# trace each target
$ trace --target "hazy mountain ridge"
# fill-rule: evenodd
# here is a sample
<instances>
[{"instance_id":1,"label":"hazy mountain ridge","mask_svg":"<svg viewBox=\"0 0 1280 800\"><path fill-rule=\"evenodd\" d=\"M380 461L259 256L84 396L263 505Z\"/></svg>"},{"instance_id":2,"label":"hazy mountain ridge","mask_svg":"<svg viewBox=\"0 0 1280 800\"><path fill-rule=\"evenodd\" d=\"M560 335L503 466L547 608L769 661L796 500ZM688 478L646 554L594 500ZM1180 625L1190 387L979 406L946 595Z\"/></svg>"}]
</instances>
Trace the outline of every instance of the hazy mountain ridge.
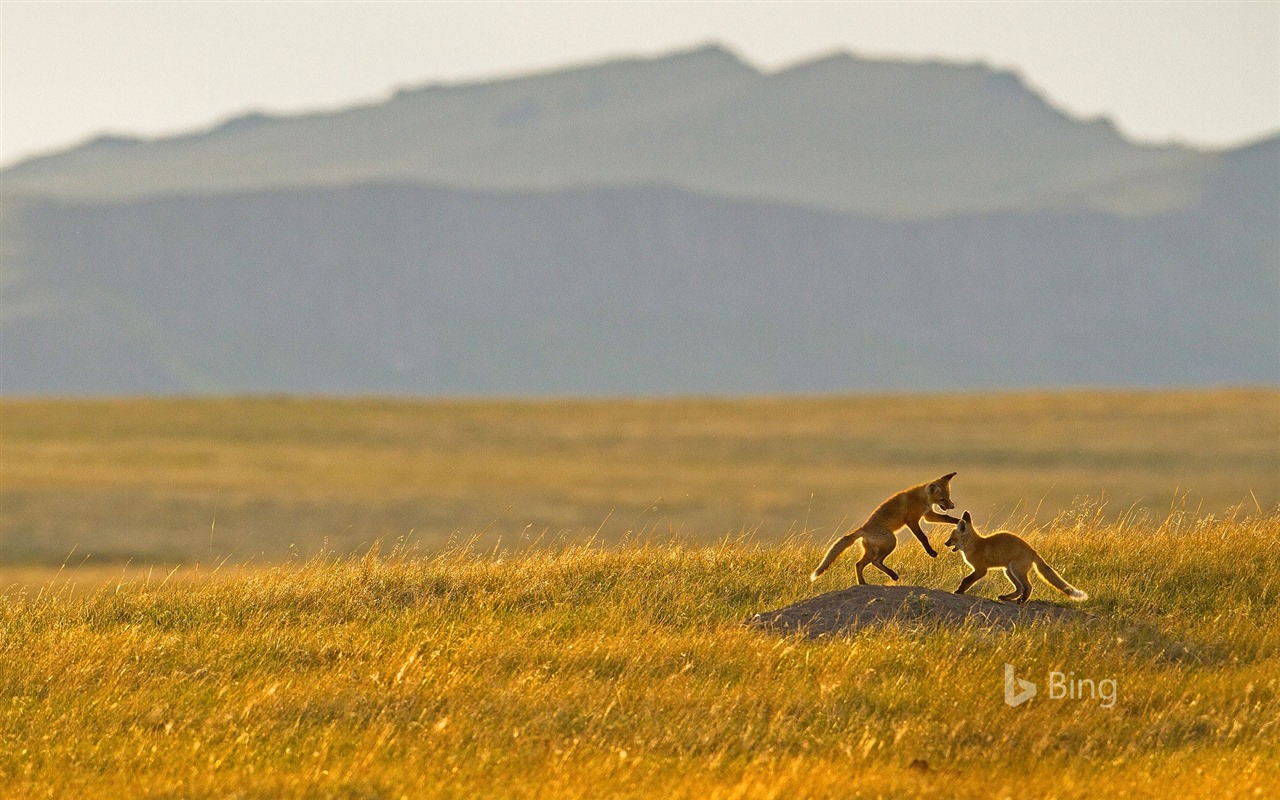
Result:
<instances>
[{"instance_id":1,"label":"hazy mountain ridge","mask_svg":"<svg viewBox=\"0 0 1280 800\"><path fill-rule=\"evenodd\" d=\"M202 132L152 143L110 139L5 170L0 283L0 392L16 393L276 392L482 394L774 392L1046 386L1280 383L1280 135L1224 154L1131 145L1106 123L1078 123L1044 103L1012 75L977 66L879 63L839 54L766 75L716 47L660 59L628 60L515 79L404 90L385 103L289 119L253 114Z\"/></svg>"},{"instance_id":2,"label":"hazy mountain ridge","mask_svg":"<svg viewBox=\"0 0 1280 800\"><path fill-rule=\"evenodd\" d=\"M1013 75L980 65L871 61L840 53L769 74L760 72L721 48L709 47L658 59L629 59L504 80L402 91L385 102L334 112L279 118L255 113L191 135L128 144L112 139L14 166L2 173L11 195L109 201L172 194L195 194L397 181L489 191L527 191L657 183L725 197L787 203L865 214L910 218L999 209L1094 208L1140 214L1185 206L1196 197L1198 176L1216 157L1186 148L1134 146L1104 122L1080 123L1055 110ZM1139 175L1179 185L1156 195L1126 184Z\"/></svg>"}]
</instances>

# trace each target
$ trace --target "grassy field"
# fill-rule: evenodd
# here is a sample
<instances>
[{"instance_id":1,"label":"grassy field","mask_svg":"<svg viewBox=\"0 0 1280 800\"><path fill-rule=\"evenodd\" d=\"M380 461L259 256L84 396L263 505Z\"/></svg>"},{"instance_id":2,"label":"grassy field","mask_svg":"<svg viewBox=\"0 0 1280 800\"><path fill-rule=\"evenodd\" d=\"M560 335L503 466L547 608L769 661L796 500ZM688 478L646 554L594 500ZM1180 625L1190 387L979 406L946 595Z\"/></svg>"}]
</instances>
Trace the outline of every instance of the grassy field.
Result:
<instances>
[{"instance_id":1,"label":"grassy field","mask_svg":"<svg viewBox=\"0 0 1280 800\"><path fill-rule=\"evenodd\" d=\"M60 582L10 593L0 603L0 782L5 797L555 798L1150 797L1262 798L1280 793L1280 516L1223 518L1177 513L1163 519L1104 521L1073 512L1026 534L1065 577L1091 594L1083 620L1004 630L891 625L848 638L782 638L742 627L745 617L851 581L852 559L844 559L813 589L806 577L821 552L806 542L630 545L531 550L501 558L466 550L322 560L267 569L163 575L76 594ZM907 546L892 556L906 583L952 587L963 572L953 553L933 561ZM1045 680L1051 671L1116 684L1115 699L1054 699ZM1015 709L1002 702L1004 664L1040 685L1040 695ZM993 576L975 590L988 598L1005 589Z\"/></svg>"},{"instance_id":2,"label":"grassy field","mask_svg":"<svg viewBox=\"0 0 1280 800\"><path fill-rule=\"evenodd\" d=\"M823 543L900 488L955 470L954 498L978 520L1046 522L1086 498L1103 503L1109 520L1136 508L1162 519L1173 506L1221 515L1237 505L1255 511L1280 505L1280 392L1273 390L1150 393L1090 392L939 397L842 397L805 399L459 402L260 399L191 400L0 400L0 563L11 579L38 580L49 566L274 562L320 552L357 553L375 541L412 540L426 551L479 535L478 548L518 549L531 543L678 536L703 543L749 530L761 542L777 542L795 533Z\"/></svg>"},{"instance_id":3,"label":"grassy field","mask_svg":"<svg viewBox=\"0 0 1280 800\"><path fill-rule=\"evenodd\" d=\"M966 397L628 401L428 402L256 399L228 400L0 401L0 797L155 798L677 797L700 798L950 797L1271 797L1280 789L1280 391L1077 393ZM853 557L846 556L814 587L806 579L827 541L892 491L954 469L953 496L985 529L1010 519L1068 580L1091 594L1084 619L1004 630L896 623L852 636L807 641L744 628L745 618L852 582ZM906 583L953 589L965 570L954 553L932 560L908 536L889 560ZM1053 698L1050 673L1116 684L1116 700ZM1004 664L1041 687L1038 697L1014 709L1003 703ZM1006 588L995 575L974 590L989 599ZM1064 602L1041 581L1034 597Z\"/></svg>"}]
</instances>

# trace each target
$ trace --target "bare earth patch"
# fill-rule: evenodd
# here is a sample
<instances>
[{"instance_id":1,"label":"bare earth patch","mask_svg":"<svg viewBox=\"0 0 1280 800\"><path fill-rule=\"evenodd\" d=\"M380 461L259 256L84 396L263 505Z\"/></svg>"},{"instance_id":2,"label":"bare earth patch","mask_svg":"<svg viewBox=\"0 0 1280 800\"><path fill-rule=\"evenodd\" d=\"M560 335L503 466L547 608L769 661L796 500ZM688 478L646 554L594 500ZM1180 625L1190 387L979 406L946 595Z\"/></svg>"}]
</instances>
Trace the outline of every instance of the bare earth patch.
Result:
<instances>
[{"instance_id":1,"label":"bare earth patch","mask_svg":"<svg viewBox=\"0 0 1280 800\"><path fill-rule=\"evenodd\" d=\"M1032 601L1023 606L916 586L855 585L845 589L826 593L776 610L759 613L744 621L747 626L784 635L799 633L809 638L851 633L865 627L892 621L899 622L958 626L972 624L986 627L1009 628L1041 621L1067 622L1086 618L1085 614L1075 609L1042 601Z\"/></svg>"}]
</instances>

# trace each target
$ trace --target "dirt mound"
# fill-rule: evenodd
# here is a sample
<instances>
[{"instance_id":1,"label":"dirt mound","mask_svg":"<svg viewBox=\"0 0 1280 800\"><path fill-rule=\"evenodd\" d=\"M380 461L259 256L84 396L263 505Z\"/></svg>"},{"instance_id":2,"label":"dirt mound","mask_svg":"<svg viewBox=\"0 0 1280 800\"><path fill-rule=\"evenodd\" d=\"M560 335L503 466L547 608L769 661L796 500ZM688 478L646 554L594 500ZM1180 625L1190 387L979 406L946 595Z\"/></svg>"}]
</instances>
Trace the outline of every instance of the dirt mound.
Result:
<instances>
[{"instance_id":1,"label":"dirt mound","mask_svg":"<svg viewBox=\"0 0 1280 800\"><path fill-rule=\"evenodd\" d=\"M1075 609L1035 600L1023 606L916 586L855 585L846 589L823 594L777 610L759 613L746 620L745 625L767 631L785 634L801 633L810 638L852 632L865 627L890 621L959 626L967 623L988 627L1006 628L1046 620L1067 622L1085 617Z\"/></svg>"}]
</instances>

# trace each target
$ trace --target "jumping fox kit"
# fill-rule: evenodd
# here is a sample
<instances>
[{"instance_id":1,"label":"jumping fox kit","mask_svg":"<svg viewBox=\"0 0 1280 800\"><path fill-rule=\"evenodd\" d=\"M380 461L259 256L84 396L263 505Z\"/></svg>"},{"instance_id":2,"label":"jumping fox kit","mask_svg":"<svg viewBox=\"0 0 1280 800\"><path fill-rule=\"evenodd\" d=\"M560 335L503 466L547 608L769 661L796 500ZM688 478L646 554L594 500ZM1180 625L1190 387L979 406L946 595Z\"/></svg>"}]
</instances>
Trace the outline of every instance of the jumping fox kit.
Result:
<instances>
[{"instance_id":1,"label":"jumping fox kit","mask_svg":"<svg viewBox=\"0 0 1280 800\"><path fill-rule=\"evenodd\" d=\"M895 532L905 526L911 530L930 557L938 556L919 525L922 518L929 522L958 524L961 520L932 510L935 504L943 511L956 508L949 495L949 482L957 474L952 472L934 481L909 488L890 497L877 508L862 526L837 540L830 548L810 577L813 582L829 568L837 557L857 540L862 539L864 551L856 566L858 584L866 584L863 573L865 565L872 564L896 581L898 574L882 562L896 547Z\"/></svg>"},{"instance_id":2,"label":"jumping fox kit","mask_svg":"<svg viewBox=\"0 0 1280 800\"><path fill-rule=\"evenodd\" d=\"M974 527L969 513L965 511L945 545L959 552L973 571L963 579L955 593L962 594L991 569L1003 569L1016 590L998 598L1003 601L1016 599L1018 604L1026 603L1031 593L1030 571L1032 566L1051 584L1075 600L1083 601L1089 598L1086 593L1072 586L1059 576L1027 542L1011 532L998 532L988 536L981 536Z\"/></svg>"}]
</instances>

